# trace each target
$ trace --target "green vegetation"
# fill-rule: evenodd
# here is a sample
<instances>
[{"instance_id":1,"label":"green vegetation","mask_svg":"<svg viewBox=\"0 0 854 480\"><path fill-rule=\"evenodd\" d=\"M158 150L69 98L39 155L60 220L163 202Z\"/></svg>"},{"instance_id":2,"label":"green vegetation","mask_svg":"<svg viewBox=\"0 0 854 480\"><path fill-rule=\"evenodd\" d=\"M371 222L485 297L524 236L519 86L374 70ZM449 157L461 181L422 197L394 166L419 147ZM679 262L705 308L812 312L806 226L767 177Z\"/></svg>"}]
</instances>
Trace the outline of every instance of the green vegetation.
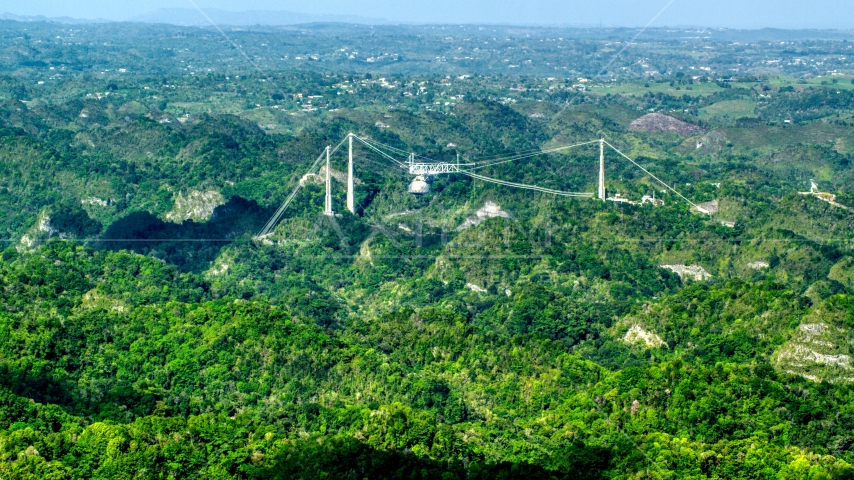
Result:
<instances>
[{"instance_id":1,"label":"green vegetation","mask_svg":"<svg viewBox=\"0 0 854 480\"><path fill-rule=\"evenodd\" d=\"M137 478L283 479L290 478L615 478L854 479L854 212L854 98L850 75L849 43L830 31L822 41L788 34L716 31L695 44L682 42L679 31L651 30L600 75L618 49L612 37L636 32L616 30L384 27L367 36L363 27L327 25L232 32L264 70L242 62L215 30L114 24L79 27L2 22L0 43L7 47L0 87L0 223L5 240L0 265L0 478ZM476 161L604 137L678 192L669 190L632 164L606 151L607 192L639 203L559 197L489 184L461 175L437 175L427 195L407 194L410 176L364 147L356 147L356 215L345 211L344 183L333 179L333 217L322 216L324 189L306 170L326 145L335 145L349 132L438 161ZM599 151L592 145L484 167L482 175L567 191L595 191ZM630 130L631 122L649 112L665 113L703 128L697 135ZM253 237L301 179L304 185L271 235ZM714 215L700 213L692 203L718 201ZM344 172L347 156L336 152L331 168ZM811 178L825 194L806 196ZM654 194L663 204L640 203L641 196ZM738 62L740 76L722 78Z\"/></svg>"},{"instance_id":2,"label":"green vegetation","mask_svg":"<svg viewBox=\"0 0 854 480\"><path fill-rule=\"evenodd\" d=\"M712 118L727 120L728 119L736 119L748 117L755 117L755 110L756 104L747 100L726 100L710 105L699 110L700 117L706 120Z\"/></svg>"}]
</instances>

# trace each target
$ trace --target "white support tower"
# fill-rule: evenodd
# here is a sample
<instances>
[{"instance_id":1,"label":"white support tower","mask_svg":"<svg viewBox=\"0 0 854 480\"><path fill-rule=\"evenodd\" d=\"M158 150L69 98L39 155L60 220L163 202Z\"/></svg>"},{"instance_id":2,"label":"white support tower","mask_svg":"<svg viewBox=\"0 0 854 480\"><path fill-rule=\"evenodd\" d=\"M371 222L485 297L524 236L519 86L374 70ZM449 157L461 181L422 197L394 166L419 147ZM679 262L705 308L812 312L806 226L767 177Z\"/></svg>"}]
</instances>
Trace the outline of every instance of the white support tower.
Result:
<instances>
[{"instance_id":1,"label":"white support tower","mask_svg":"<svg viewBox=\"0 0 854 480\"><path fill-rule=\"evenodd\" d=\"M475 170L534 156L552 153L576 147L589 146L599 142L600 155L598 183L598 198L604 201L626 202L634 204L648 202L658 205L664 204L654 193L652 197L644 196L640 202L632 202L616 193L610 200L606 195L605 181L604 148L605 144L617 154L696 209L706 211L706 206L697 205L608 142L603 138L555 148L474 163L460 163L461 159L459 153L454 162L423 161L412 152L405 161L394 157L404 152L399 149L357 136L350 132L345 140L349 142L349 150L347 182L347 209L355 214L354 189L355 179L354 175L353 140L357 140L365 147L392 163L395 170L400 167L415 176L407 191L413 194L425 194L430 192L430 177L441 174L460 173L477 180L503 186L567 197L593 198L597 193L563 191L532 184L525 184L507 181L478 174ZM271 233L289 205L296 197L304 185L304 181L310 174L314 179L325 156L326 163L324 215L333 216L332 199L332 182L331 155L344 145L344 140L333 149L329 145L321 152L308 169L307 173L291 192L255 238L260 240ZM804 195L816 195L839 207L831 194L819 192L816 184L812 181L810 192L798 192Z\"/></svg>"},{"instance_id":2,"label":"white support tower","mask_svg":"<svg viewBox=\"0 0 854 480\"><path fill-rule=\"evenodd\" d=\"M348 136L349 146L348 166L347 189L347 209L353 214L355 214L354 189L354 179L353 156L353 135L351 132Z\"/></svg>"},{"instance_id":3,"label":"white support tower","mask_svg":"<svg viewBox=\"0 0 854 480\"><path fill-rule=\"evenodd\" d=\"M603 201L607 200L606 199L605 182L604 178L605 176L604 161L604 139L599 139L600 153L600 163L598 185L598 198Z\"/></svg>"},{"instance_id":4,"label":"white support tower","mask_svg":"<svg viewBox=\"0 0 854 480\"><path fill-rule=\"evenodd\" d=\"M325 215L330 216L334 215L332 208L331 185L330 151L331 147L327 145L326 150L326 175L325 182L326 186L325 203Z\"/></svg>"}]
</instances>

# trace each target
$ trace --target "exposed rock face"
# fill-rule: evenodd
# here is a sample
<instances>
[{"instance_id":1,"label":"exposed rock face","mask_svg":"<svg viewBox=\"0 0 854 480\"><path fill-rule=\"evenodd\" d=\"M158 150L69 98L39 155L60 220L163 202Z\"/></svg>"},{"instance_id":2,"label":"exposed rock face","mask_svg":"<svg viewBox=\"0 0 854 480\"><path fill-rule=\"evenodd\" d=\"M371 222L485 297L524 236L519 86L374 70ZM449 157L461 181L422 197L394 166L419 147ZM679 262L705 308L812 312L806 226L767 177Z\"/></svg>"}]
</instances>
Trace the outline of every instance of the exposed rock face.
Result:
<instances>
[{"instance_id":1,"label":"exposed rock face","mask_svg":"<svg viewBox=\"0 0 854 480\"><path fill-rule=\"evenodd\" d=\"M802 323L789 342L782 345L775 353L773 357L775 367L787 373L799 375L816 382L854 382L854 366L851 361L850 336L846 330L821 322L814 323Z\"/></svg>"},{"instance_id":2,"label":"exposed rock face","mask_svg":"<svg viewBox=\"0 0 854 480\"><path fill-rule=\"evenodd\" d=\"M225 275L229 273L232 269L232 266L229 262L232 260L221 257L219 257L211 266L205 273L205 277L212 278Z\"/></svg>"},{"instance_id":3,"label":"exposed rock face","mask_svg":"<svg viewBox=\"0 0 854 480\"><path fill-rule=\"evenodd\" d=\"M635 324L628 330L622 339L626 343L631 345L642 346L648 348L652 348L667 347L666 343L656 333L645 330L637 324Z\"/></svg>"},{"instance_id":4,"label":"exposed rock face","mask_svg":"<svg viewBox=\"0 0 854 480\"><path fill-rule=\"evenodd\" d=\"M20 243L23 248L18 248L18 250L21 250L30 248L34 248L37 244L37 240L29 236L29 234L24 234L21 238Z\"/></svg>"},{"instance_id":5,"label":"exposed rock face","mask_svg":"<svg viewBox=\"0 0 854 480\"><path fill-rule=\"evenodd\" d=\"M486 289L477 285L470 283L466 283L466 287L474 292L481 293L486 293L487 291Z\"/></svg>"},{"instance_id":6,"label":"exposed rock face","mask_svg":"<svg viewBox=\"0 0 854 480\"><path fill-rule=\"evenodd\" d=\"M755 261L747 264L749 268L758 270L760 269L769 268L769 263L765 261Z\"/></svg>"},{"instance_id":7,"label":"exposed rock face","mask_svg":"<svg viewBox=\"0 0 854 480\"><path fill-rule=\"evenodd\" d=\"M103 207L107 207L108 203L107 201L96 197L87 197L89 198L81 199L81 204L84 205L95 205Z\"/></svg>"},{"instance_id":8,"label":"exposed rock face","mask_svg":"<svg viewBox=\"0 0 854 480\"><path fill-rule=\"evenodd\" d=\"M16 250L23 251L38 247L42 242L57 234L61 238L68 238L65 233L57 231L51 224L51 218L47 212L43 211L39 216L35 225L25 234L20 238L20 244Z\"/></svg>"},{"instance_id":9,"label":"exposed rock face","mask_svg":"<svg viewBox=\"0 0 854 480\"><path fill-rule=\"evenodd\" d=\"M211 218L216 207L224 204L225 200L221 193L215 190L211 190L203 192L194 190L190 190L186 195L179 193L176 199L172 210L165 214L165 220L174 223L181 223L186 220L192 220L198 222L204 222Z\"/></svg>"},{"instance_id":10,"label":"exposed rock face","mask_svg":"<svg viewBox=\"0 0 854 480\"><path fill-rule=\"evenodd\" d=\"M698 212L709 214L713 214L718 212L719 208L719 203L716 199L711 201L702 203L696 206Z\"/></svg>"},{"instance_id":11,"label":"exposed rock face","mask_svg":"<svg viewBox=\"0 0 854 480\"><path fill-rule=\"evenodd\" d=\"M627 129L637 131L649 131L674 132L684 136L688 136L700 134L705 131L700 127L661 113L650 113L639 118L631 122Z\"/></svg>"},{"instance_id":12,"label":"exposed rock face","mask_svg":"<svg viewBox=\"0 0 854 480\"><path fill-rule=\"evenodd\" d=\"M47 213L43 213L40 217L36 227L39 232L43 232L49 234L47 235L52 235L56 232L51 225L51 218Z\"/></svg>"},{"instance_id":13,"label":"exposed rock face","mask_svg":"<svg viewBox=\"0 0 854 480\"><path fill-rule=\"evenodd\" d=\"M461 231L471 227L479 225L480 223L489 218L499 217L504 218L510 218L510 215L505 211L503 211L499 205L491 201L487 201L482 208L476 211L474 215L466 219L456 230Z\"/></svg>"},{"instance_id":14,"label":"exposed rock face","mask_svg":"<svg viewBox=\"0 0 854 480\"><path fill-rule=\"evenodd\" d=\"M366 261L371 265L374 266L372 259L372 253L370 249L370 237L361 244L360 249L359 256L359 260Z\"/></svg>"},{"instance_id":15,"label":"exposed rock face","mask_svg":"<svg viewBox=\"0 0 854 480\"><path fill-rule=\"evenodd\" d=\"M704 268L698 265L691 265L674 264L670 265L661 265L661 267L672 271L678 274L683 280L688 279L692 279L698 281L702 281L712 277Z\"/></svg>"}]
</instances>

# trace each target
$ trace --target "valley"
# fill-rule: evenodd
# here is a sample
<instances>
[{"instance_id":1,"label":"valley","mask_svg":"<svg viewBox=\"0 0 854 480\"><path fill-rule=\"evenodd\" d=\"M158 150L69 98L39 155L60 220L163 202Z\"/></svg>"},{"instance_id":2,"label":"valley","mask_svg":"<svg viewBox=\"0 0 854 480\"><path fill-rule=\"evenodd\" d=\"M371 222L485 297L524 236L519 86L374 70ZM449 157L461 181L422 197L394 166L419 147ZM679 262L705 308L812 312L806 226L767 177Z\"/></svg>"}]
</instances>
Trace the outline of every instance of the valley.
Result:
<instances>
[{"instance_id":1,"label":"valley","mask_svg":"<svg viewBox=\"0 0 854 480\"><path fill-rule=\"evenodd\" d=\"M196 478L229 479L320 478L850 478L854 473L854 165L854 69L847 32L650 29L624 50L636 30L454 26L377 26L369 36L361 25L325 24L228 30L246 57L211 28L132 24L70 25L2 20L0 26L0 222L4 242L0 264L0 476L6 478ZM350 133L365 141L354 141L352 203L347 203Z\"/></svg>"}]
</instances>

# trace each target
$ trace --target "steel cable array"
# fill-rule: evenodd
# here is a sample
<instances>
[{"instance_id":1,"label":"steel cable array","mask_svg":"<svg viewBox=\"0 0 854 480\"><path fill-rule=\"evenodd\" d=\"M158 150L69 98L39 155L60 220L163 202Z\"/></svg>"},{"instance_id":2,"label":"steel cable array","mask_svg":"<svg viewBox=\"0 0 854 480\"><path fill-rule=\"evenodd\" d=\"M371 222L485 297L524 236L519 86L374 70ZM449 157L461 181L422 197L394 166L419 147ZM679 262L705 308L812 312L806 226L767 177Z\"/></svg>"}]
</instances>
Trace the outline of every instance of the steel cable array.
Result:
<instances>
[{"instance_id":1,"label":"steel cable array","mask_svg":"<svg viewBox=\"0 0 854 480\"><path fill-rule=\"evenodd\" d=\"M477 162L462 164L452 164L448 162L438 162L430 158L410 153L398 148L352 134L348 134L335 148L330 150L329 155L335 154L349 138L353 138L372 151L378 154L384 159L392 162L395 166L411 172L409 161L417 157L428 160L427 164L446 165L455 165L454 171L481 181L498 185L555 195L569 197L592 198L595 193L564 191L550 188L498 179L475 173L474 170L512 162L540 155L548 154L602 142L648 175L684 200L693 207L698 206L672 187L612 145L603 139L561 146L548 149L524 152L509 156L494 158ZM304 185L300 182L264 226L256 238L263 237L271 232L283 215L287 208ZM325 150L309 168L307 174L314 173L327 154ZM394 154L409 157L404 161L398 160Z\"/></svg>"}]
</instances>

